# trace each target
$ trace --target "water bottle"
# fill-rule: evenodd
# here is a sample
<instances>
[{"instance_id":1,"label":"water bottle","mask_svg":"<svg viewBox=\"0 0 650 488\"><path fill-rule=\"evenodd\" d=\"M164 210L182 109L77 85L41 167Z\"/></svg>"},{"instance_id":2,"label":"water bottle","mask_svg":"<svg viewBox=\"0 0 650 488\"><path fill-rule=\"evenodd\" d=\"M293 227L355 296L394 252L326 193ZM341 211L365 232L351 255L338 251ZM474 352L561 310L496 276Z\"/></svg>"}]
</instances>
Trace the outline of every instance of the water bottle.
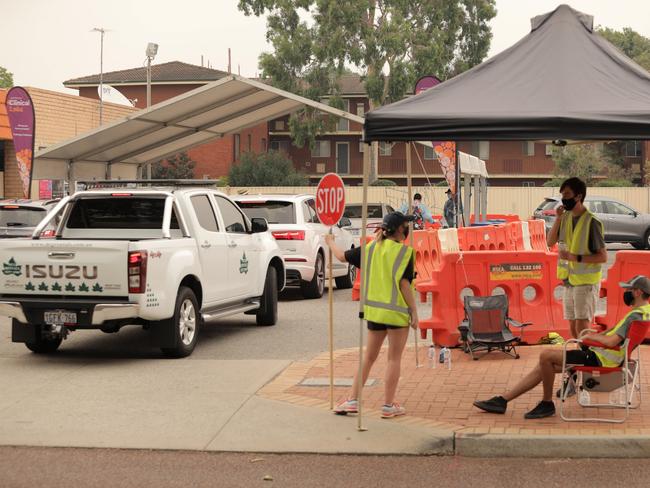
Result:
<instances>
[{"instance_id":1,"label":"water bottle","mask_svg":"<svg viewBox=\"0 0 650 488\"><path fill-rule=\"evenodd\" d=\"M580 390L579 395L579 403L582 405L590 405L590 393L584 388Z\"/></svg>"},{"instance_id":2,"label":"water bottle","mask_svg":"<svg viewBox=\"0 0 650 488\"><path fill-rule=\"evenodd\" d=\"M445 347L444 350L444 362L447 366L448 369L451 370L451 352L449 348Z\"/></svg>"},{"instance_id":3,"label":"water bottle","mask_svg":"<svg viewBox=\"0 0 650 488\"><path fill-rule=\"evenodd\" d=\"M436 360L435 362L436 355L436 351L435 344L433 343L429 346L427 354L429 366L431 368L436 368Z\"/></svg>"},{"instance_id":4,"label":"water bottle","mask_svg":"<svg viewBox=\"0 0 650 488\"><path fill-rule=\"evenodd\" d=\"M448 348L444 347L440 349L439 354L439 362L440 364L444 364L445 360L445 350Z\"/></svg>"},{"instance_id":5,"label":"water bottle","mask_svg":"<svg viewBox=\"0 0 650 488\"><path fill-rule=\"evenodd\" d=\"M627 400L624 386L610 392L609 399L609 403L612 405L619 405L624 406Z\"/></svg>"}]
</instances>

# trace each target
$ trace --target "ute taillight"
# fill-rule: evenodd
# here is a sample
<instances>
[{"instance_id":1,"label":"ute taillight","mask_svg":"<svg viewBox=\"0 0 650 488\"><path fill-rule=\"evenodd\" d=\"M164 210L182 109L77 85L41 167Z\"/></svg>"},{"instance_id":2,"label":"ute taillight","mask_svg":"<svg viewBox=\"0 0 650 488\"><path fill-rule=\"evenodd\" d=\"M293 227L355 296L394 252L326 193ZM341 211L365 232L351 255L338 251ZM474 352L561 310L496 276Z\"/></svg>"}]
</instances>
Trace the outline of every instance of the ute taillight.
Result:
<instances>
[{"instance_id":1,"label":"ute taillight","mask_svg":"<svg viewBox=\"0 0 650 488\"><path fill-rule=\"evenodd\" d=\"M146 286L147 256L147 251L130 251L128 254L128 281L129 293L144 293Z\"/></svg>"},{"instance_id":2,"label":"ute taillight","mask_svg":"<svg viewBox=\"0 0 650 488\"><path fill-rule=\"evenodd\" d=\"M273 231L272 234L276 240L305 240L305 230L297 230L295 231Z\"/></svg>"},{"instance_id":3,"label":"ute taillight","mask_svg":"<svg viewBox=\"0 0 650 488\"><path fill-rule=\"evenodd\" d=\"M56 234L56 231L53 229L49 229L42 232L41 231L40 238L54 238Z\"/></svg>"}]
</instances>

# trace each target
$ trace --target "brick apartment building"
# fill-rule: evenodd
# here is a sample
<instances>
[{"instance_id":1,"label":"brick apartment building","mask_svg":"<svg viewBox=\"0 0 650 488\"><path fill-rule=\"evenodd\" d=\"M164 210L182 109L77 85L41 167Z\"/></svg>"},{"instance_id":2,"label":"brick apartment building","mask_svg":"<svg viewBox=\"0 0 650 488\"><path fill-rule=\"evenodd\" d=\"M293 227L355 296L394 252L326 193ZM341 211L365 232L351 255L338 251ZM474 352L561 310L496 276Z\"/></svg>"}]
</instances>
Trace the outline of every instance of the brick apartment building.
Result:
<instances>
[{"instance_id":1,"label":"brick apartment building","mask_svg":"<svg viewBox=\"0 0 650 488\"><path fill-rule=\"evenodd\" d=\"M325 172L336 171L350 184L361 184L363 155L362 125L340 119L335 130L319 137L313 150L308 147L299 148L292 144L288 124L289 116L285 116L209 143L190 149L189 156L197 163L195 174L197 178L226 176L232 164L237 164L243 151L262 152L273 149L285 152L298 170L308 175L311 183L316 183ZM476 141L459 143L460 150L477 156L486 161L491 186L540 186L553 177L554 164L548 144L532 141ZM152 66L152 103L157 103L227 76L227 72L175 61ZM103 74L104 83L118 90L139 108L146 107L146 68L140 67ZM406 158L404 143L380 143L377 169L378 177L392 180L399 184L405 184ZM412 155L414 184L438 183L443 177L434 152L422 146L417 146ZM370 108L361 76L345 75L340 80L341 94L347 111L362 116ZM641 178L649 149L645 143L631 141L623 146L623 155L628 166ZM81 97L98 99L99 74L64 81L64 87L78 89Z\"/></svg>"},{"instance_id":2,"label":"brick apartment building","mask_svg":"<svg viewBox=\"0 0 650 488\"><path fill-rule=\"evenodd\" d=\"M33 101L36 118L35 137L35 151L84 133L96 128L99 123L99 105L98 101L53 91L30 87L26 87ZM5 103L7 90L0 90L0 196L7 198L23 198L23 193L18 172L14 146L7 116ZM105 102L103 112L104 122L109 122L123 117L137 110L131 107L122 106ZM39 199L39 180L32 180L32 199ZM62 193L63 189L62 181L53 181L53 188L55 192Z\"/></svg>"}]
</instances>

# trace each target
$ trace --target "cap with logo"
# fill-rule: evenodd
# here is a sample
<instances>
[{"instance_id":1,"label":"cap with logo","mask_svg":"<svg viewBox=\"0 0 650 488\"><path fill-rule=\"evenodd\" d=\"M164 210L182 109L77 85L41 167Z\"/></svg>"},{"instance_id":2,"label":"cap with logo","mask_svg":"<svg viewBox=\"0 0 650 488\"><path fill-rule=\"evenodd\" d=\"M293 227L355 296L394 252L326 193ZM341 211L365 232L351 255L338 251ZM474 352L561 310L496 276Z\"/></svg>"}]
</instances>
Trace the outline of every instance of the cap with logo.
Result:
<instances>
[{"instance_id":1,"label":"cap with logo","mask_svg":"<svg viewBox=\"0 0 650 488\"><path fill-rule=\"evenodd\" d=\"M406 215L400 212L392 212L385 215L383 219L382 226L383 229L389 231L394 231L401 225L406 222L411 222L415 220L415 215Z\"/></svg>"},{"instance_id":2,"label":"cap with logo","mask_svg":"<svg viewBox=\"0 0 650 488\"><path fill-rule=\"evenodd\" d=\"M619 285L622 288L632 289L631 288L643 290L646 294L650 294L650 279L645 276L641 275L637 275L626 282L620 282Z\"/></svg>"}]
</instances>

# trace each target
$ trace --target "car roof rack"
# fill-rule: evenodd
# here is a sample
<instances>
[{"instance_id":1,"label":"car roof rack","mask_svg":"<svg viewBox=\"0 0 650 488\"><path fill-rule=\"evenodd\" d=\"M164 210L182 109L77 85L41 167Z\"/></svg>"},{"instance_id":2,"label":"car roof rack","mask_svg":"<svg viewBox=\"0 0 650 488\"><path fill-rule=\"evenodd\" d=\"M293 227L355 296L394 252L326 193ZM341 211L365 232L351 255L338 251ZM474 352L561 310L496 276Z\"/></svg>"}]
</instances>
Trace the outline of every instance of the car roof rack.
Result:
<instances>
[{"instance_id":1,"label":"car roof rack","mask_svg":"<svg viewBox=\"0 0 650 488\"><path fill-rule=\"evenodd\" d=\"M113 188L125 188L168 187L184 187L188 186L193 187L199 186L204 187L215 187L219 184L220 180L194 179L151 179L149 180L101 180L77 181L77 185L81 186L86 190L92 189Z\"/></svg>"}]
</instances>

